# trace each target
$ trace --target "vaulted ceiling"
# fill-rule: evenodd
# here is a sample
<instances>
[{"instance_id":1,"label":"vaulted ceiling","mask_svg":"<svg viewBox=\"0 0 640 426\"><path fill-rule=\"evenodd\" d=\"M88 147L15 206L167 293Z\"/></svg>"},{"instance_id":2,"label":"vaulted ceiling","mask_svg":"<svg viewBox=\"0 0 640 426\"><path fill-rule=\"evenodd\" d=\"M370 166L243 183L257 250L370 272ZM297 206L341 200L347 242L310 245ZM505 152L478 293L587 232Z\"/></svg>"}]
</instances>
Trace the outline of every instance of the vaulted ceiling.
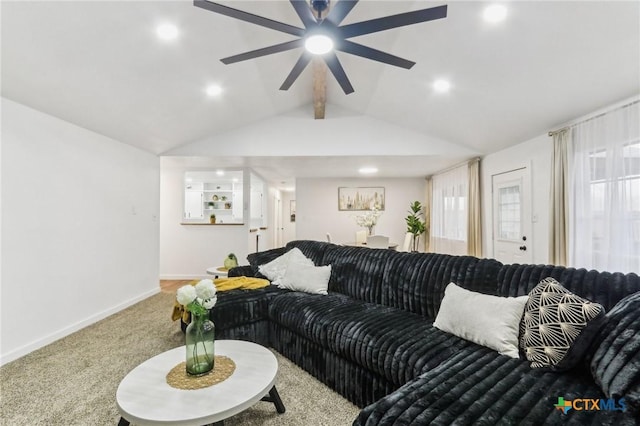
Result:
<instances>
[{"instance_id":1,"label":"vaulted ceiling","mask_svg":"<svg viewBox=\"0 0 640 426\"><path fill-rule=\"evenodd\" d=\"M481 18L488 1L360 1L344 21L350 23L448 3L448 17L442 19L359 37L353 41L417 62L410 71L339 52L338 56L356 91L346 96L331 75L327 76L326 119L313 120L312 68L308 68L287 92L278 89L301 53L298 49L231 65L221 64L221 58L293 39L288 35L196 8L191 1L2 1L2 95L80 126L159 155L205 156L214 162L218 152L227 164L257 164L275 179L318 175L332 165L332 175L351 176L353 163L339 159L345 156L368 156L372 163L393 155L385 176L426 175L460 159L493 152L536 136L560 124L640 92L640 3L635 1L504 1L508 14L504 22L489 24ZM220 3L296 26L303 25L288 1L235 1ZM157 38L156 26L168 22L178 27L179 36L168 43ZM243 139L261 147L253 153L248 149L234 156L229 144L240 144ZM431 84L442 77L453 85L448 93L435 93ZM224 89L218 98L208 97L204 89L214 82ZM379 143L383 137L388 143L369 150L369 142Z\"/></svg>"}]
</instances>

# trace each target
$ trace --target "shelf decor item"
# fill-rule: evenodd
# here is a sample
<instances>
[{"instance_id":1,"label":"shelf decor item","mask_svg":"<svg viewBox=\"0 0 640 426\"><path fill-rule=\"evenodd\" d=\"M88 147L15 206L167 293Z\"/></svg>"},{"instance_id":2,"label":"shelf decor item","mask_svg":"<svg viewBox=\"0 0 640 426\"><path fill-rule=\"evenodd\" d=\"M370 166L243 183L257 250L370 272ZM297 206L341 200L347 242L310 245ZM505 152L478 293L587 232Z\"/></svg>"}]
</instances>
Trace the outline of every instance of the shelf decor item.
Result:
<instances>
[{"instance_id":1,"label":"shelf decor item","mask_svg":"<svg viewBox=\"0 0 640 426\"><path fill-rule=\"evenodd\" d=\"M238 261L236 256L234 253L230 253L224 261L224 267L228 270L234 267L238 266Z\"/></svg>"},{"instance_id":2,"label":"shelf decor item","mask_svg":"<svg viewBox=\"0 0 640 426\"><path fill-rule=\"evenodd\" d=\"M215 214L211 214L210 217L210 222L211 224L215 224L216 222L216 216Z\"/></svg>"},{"instance_id":3,"label":"shelf decor item","mask_svg":"<svg viewBox=\"0 0 640 426\"><path fill-rule=\"evenodd\" d=\"M193 376L203 375L213 370L215 357L214 353L215 325L210 319L210 311L215 305L217 301L216 288L212 280L207 279L199 281L195 286L188 284L177 290L177 300L191 315L191 321L185 330L186 364L186 373Z\"/></svg>"}]
</instances>

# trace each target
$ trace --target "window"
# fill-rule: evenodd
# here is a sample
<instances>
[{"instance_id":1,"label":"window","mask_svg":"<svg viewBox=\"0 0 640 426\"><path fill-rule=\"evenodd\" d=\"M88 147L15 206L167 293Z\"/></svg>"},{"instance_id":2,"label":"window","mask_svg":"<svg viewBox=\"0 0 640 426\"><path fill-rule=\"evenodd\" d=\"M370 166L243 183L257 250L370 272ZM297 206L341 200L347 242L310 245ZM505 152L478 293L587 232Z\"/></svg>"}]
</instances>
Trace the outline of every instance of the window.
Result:
<instances>
[{"instance_id":1,"label":"window","mask_svg":"<svg viewBox=\"0 0 640 426\"><path fill-rule=\"evenodd\" d=\"M513 241L519 242L522 234L520 217L521 207L521 202L520 185L504 187L498 189L498 206L497 213L498 217L497 224L498 238L502 240Z\"/></svg>"},{"instance_id":2,"label":"window","mask_svg":"<svg viewBox=\"0 0 640 426\"><path fill-rule=\"evenodd\" d=\"M570 160L570 212L570 265L609 271L640 272L640 155L639 106L637 102L578 125L574 128Z\"/></svg>"},{"instance_id":3,"label":"window","mask_svg":"<svg viewBox=\"0 0 640 426\"><path fill-rule=\"evenodd\" d=\"M468 165L465 164L452 170L433 176L432 181L431 233L430 249L435 252L459 255L467 254L467 228L468 206Z\"/></svg>"}]
</instances>

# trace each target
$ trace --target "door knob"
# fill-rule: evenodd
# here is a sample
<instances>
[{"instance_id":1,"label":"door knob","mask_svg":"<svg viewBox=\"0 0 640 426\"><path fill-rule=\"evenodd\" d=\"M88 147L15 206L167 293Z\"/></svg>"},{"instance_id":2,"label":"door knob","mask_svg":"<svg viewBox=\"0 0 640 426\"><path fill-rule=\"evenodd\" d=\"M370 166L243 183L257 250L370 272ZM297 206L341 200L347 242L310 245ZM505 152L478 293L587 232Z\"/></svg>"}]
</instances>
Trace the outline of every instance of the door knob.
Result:
<instances>
[{"instance_id":1,"label":"door knob","mask_svg":"<svg viewBox=\"0 0 640 426\"><path fill-rule=\"evenodd\" d=\"M527 250L526 246L522 245L524 246L520 246L519 248L521 251L525 251Z\"/></svg>"}]
</instances>

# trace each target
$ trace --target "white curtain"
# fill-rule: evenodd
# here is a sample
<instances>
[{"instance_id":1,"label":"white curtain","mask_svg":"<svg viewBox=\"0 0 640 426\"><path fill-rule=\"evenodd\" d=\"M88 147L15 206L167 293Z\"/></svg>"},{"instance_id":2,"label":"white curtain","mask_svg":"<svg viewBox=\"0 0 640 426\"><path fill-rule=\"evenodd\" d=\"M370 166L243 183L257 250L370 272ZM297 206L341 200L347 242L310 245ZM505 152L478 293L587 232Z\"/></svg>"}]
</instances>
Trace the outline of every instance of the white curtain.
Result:
<instances>
[{"instance_id":1,"label":"white curtain","mask_svg":"<svg viewBox=\"0 0 640 426\"><path fill-rule=\"evenodd\" d=\"M467 255L467 229L468 207L468 165L466 164L432 177L431 229L431 236L429 250L433 252L457 255Z\"/></svg>"},{"instance_id":2,"label":"white curtain","mask_svg":"<svg viewBox=\"0 0 640 426\"><path fill-rule=\"evenodd\" d=\"M573 129L569 157L570 181L570 194L569 259L572 266L623 272L640 272L640 104L636 102L578 124Z\"/></svg>"}]
</instances>

